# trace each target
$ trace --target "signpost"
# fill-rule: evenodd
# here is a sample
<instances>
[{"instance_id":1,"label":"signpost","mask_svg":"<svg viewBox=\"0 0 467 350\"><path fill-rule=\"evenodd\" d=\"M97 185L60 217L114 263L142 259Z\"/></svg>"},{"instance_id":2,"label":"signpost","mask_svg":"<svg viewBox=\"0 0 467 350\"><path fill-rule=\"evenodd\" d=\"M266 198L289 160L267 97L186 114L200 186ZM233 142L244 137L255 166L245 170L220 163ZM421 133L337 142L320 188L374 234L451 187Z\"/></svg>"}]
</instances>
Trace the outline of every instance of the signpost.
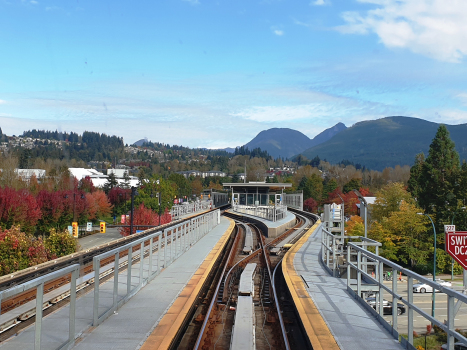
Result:
<instances>
[{"instance_id":1,"label":"signpost","mask_svg":"<svg viewBox=\"0 0 467 350\"><path fill-rule=\"evenodd\" d=\"M445 225L445 235L446 251L464 268L463 275L464 294L467 294L467 231L463 231L455 232L455 225ZM456 315L460 308L462 303L459 299L455 306L454 311L454 315Z\"/></svg>"},{"instance_id":2,"label":"signpost","mask_svg":"<svg viewBox=\"0 0 467 350\"><path fill-rule=\"evenodd\" d=\"M453 258L456 261L467 271L467 231L455 231L455 225L445 225L445 234L446 250Z\"/></svg>"}]
</instances>

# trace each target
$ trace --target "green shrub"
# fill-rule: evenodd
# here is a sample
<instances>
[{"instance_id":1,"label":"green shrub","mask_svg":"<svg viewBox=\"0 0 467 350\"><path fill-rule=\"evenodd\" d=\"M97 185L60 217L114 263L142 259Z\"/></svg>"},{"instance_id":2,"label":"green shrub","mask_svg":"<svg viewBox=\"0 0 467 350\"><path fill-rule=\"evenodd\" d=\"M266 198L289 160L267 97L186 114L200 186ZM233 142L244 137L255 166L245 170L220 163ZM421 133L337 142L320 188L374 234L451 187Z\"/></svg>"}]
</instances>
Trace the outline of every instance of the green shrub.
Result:
<instances>
[{"instance_id":1,"label":"green shrub","mask_svg":"<svg viewBox=\"0 0 467 350\"><path fill-rule=\"evenodd\" d=\"M6 230L0 230L0 275L4 275L36 265L48 261L48 254L41 236L37 238L33 236L20 231L19 227L13 227Z\"/></svg>"},{"instance_id":2,"label":"green shrub","mask_svg":"<svg viewBox=\"0 0 467 350\"><path fill-rule=\"evenodd\" d=\"M78 242L67 230L59 232L51 228L49 236L45 240L45 247L46 247L49 259L54 259L74 253L78 250Z\"/></svg>"}]
</instances>

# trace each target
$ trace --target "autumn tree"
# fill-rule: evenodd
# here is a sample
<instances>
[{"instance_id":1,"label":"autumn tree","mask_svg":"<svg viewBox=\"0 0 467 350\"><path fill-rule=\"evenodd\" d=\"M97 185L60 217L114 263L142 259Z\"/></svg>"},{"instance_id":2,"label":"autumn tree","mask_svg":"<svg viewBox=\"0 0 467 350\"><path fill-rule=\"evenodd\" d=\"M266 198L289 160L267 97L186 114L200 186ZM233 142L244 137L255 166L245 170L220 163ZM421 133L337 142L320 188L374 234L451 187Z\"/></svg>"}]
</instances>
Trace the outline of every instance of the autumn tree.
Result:
<instances>
[{"instance_id":1,"label":"autumn tree","mask_svg":"<svg viewBox=\"0 0 467 350\"><path fill-rule=\"evenodd\" d=\"M360 216L354 215L352 216L351 216L349 221L347 221L345 225L346 235L351 236L364 236L364 227L363 220Z\"/></svg>"},{"instance_id":2,"label":"autumn tree","mask_svg":"<svg viewBox=\"0 0 467 350\"><path fill-rule=\"evenodd\" d=\"M137 230L143 230L151 228L153 226L159 225L159 220L162 225L171 222L171 216L166 209L159 219L159 215L151 209L145 207L144 204L140 204L134 211L134 219L133 224L138 226ZM130 233L130 227L123 227L119 229L122 236L128 236Z\"/></svg>"},{"instance_id":3,"label":"autumn tree","mask_svg":"<svg viewBox=\"0 0 467 350\"><path fill-rule=\"evenodd\" d=\"M36 225L42 214L35 198L25 189L16 190L9 187L0 188L0 224L2 228L10 229L13 226L20 226L22 230L29 233L33 233L36 229Z\"/></svg>"},{"instance_id":4,"label":"autumn tree","mask_svg":"<svg viewBox=\"0 0 467 350\"><path fill-rule=\"evenodd\" d=\"M381 188L381 189L375 193L376 198L375 202L372 206L371 213L373 219L381 222L384 217L389 217L392 212L398 211L400 206L403 201L414 204L415 202L410 193L405 190L405 186L401 183L389 183Z\"/></svg>"},{"instance_id":5,"label":"autumn tree","mask_svg":"<svg viewBox=\"0 0 467 350\"><path fill-rule=\"evenodd\" d=\"M361 179L355 178L353 178L343 186L343 190L341 190L345 193L347 193L355 189L359 189L361 186Z\"/></svg>"},{"instance_id":6,"label":"autumn tree","mask_svg":"<svg viewBox=\"0 0 467 350\"><path fill-rule=\"evenodd\" d=\"M303 204L304 210L309 212L316 213L318 212L318 203L315 199L311 198L309 198L305 200Z\"/></svg>"}]
</instances>

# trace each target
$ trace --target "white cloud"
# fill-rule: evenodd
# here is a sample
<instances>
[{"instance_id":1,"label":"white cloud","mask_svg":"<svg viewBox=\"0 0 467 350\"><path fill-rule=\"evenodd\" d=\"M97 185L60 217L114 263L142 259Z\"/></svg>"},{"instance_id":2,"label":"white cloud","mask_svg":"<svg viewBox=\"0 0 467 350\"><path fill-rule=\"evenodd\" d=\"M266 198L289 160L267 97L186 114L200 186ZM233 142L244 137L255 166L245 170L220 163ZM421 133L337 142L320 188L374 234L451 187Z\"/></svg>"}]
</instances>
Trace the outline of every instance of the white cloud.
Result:
<instances>
[{"instance_id":1,"label":"white cloud","mask_svg":"<svg viewBox=\"0 0 467 350\"><path fill-rule=\"evenodd\" d=\"M349 11L341 14L346 24L335 28L341 32L348 34L364 34L375 33L383 44L390 48L404 48L412 51L441 61L452 62L460 62L467 54L467 23L465 19L467 15L467 1L459 0L357 0L362 3L375 4L377 8L365 12Z\"/></svg>"},{"instance_id":2,"label":"white cloud","mask_svg":"<svg viewBox=\"0 0 467 350\"><path fill-rule=\"evenodd\" d=\"M329 5L331 3L327 0L315 0L310 3L310 5L317 6Z\"/></svg>"},{"instance_id":3,"label":"white cloud","mask_svg":"<svg viewBox=\"0 0 467 350\"><path fill-rule=\"evenodd\" d=\"M0 100L0 106L2 104L6 104L6 101L4 100Z\"/></svg>"},{"instance_id":4,"label":"white cloud","mask_svg":"<svg viewBox=\"0 0 467 350\"><path fill-rule=\"evenodd\" d=\"M275 35L279 36L283 36L284 34L285 33L281 30L277 30L277 29L273 31Z\"/></svg>"},{"instance_id":5,"label":"white cloud","mask_svg":"<svg viewBox=\"0 0 467 350\"><path fill-rule=\"evenodd\" d=\"M37 5L38 3L38 1L32 0L29 2L34 5Z\"/></svg>"},{"instance_id":6,"label":"white cloud","mask_svg":"<svg viewBox=\"0 0 467 350\"><path fill-rule=\"evenodd\" d=\"M47 11L52 11L59 10L60 8L56 6L48 6L44 9Z\"/></svg>"}]
</instances>

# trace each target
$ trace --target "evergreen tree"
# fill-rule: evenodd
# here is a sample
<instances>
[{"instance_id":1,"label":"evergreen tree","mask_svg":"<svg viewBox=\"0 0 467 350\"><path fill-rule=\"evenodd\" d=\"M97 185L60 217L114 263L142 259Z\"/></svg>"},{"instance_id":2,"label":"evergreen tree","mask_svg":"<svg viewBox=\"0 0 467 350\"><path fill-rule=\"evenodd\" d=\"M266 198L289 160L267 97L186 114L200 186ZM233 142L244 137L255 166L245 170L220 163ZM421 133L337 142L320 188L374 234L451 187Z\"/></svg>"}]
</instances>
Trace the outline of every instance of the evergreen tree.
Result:
<instances>
[{"instance_id":1,"label":"evergreen tree","mask_svg":"<svg viewBox=\"0 0 467 350\"><path fill-rule=\"evenodd\" d=\"M123 176L124 182L122 188L127 189L129 189L131 187L130 184L130 179L129 172L127 171L125 171Z\"/></svg>"},{"instance_id":2,"label":"evergreen tree","mask_svg":"<svg viewBox=\"0 0 467 350\"><path fill-rule=\"evenodd\" d=\"M410 177L408 181L408 190L412 195L415 199L419 197L420 189L420 178L422 171L423 165L425 161L425 157L423 153L420 153L416 155L414 165L411 167L410 172Z\"/></svg>"},{"instance_id":3,"label":"evergreen tree","mask_svg":"<svg viewBox=\"0 0 467 350\"><path fill-rule=\"evenodd\" d=\"M450 138L449 133L445 125L441 125L438 130L430 146L428 158L422 164L420 174L416 185L410 187L416 192L419 205L429 214L434 214L436 227L441 233L443 221L448 221L451 214L457 207L457 197L459 193L459 183L460 167L459 156L455 148L455 144ZM417 174L414 168L414 179L416 179Z\"/></svg>"},{"instance_id":4,"label":"evergreen tree","mask_svg":"<svg viewBox=\"0 0 467 350\"><path fill-rule=\"evenodd\" d=\"M110 190L118 185L118 182L114 173L113 172L108 175L108 177L107 182L103 185L103 189L106 194L108 194Z\"/></svg>"},{"instance_id":5,"label":"evergreen tree","mask_svg":"<svg viewBox=\"0 0 467 350\"><path fill-rule=\"evenodd\" d=\"M239 176L237 175L239 174L234 174L232 177L232 183L238 183L240 180Z\"/></svg>"}]
</instances>

